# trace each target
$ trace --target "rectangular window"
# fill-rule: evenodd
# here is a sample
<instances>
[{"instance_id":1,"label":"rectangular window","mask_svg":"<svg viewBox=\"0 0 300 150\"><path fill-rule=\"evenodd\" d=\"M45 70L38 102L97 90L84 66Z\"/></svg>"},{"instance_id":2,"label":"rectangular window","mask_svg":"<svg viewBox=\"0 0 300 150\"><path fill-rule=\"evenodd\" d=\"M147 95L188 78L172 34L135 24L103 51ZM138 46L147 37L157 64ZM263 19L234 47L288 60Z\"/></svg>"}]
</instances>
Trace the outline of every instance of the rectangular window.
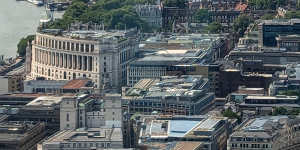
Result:
<instances>
[{"instance_id":1,"label":"rectangular window","mask_svg":"<svg viewBox=\"0 0 300 150\"><path fill-rule=\"evenodd\" d=\"M61 41L59 41L59 49L61 49L62 45Z\"/></svg>"},{"instance_id":2,"label":"rectangular window","mask_svg":"<svg viewBox=\"0 0 300 150\"><path fill-rule=\"evenodd\" d=\"M69 121L69 114L67 113L66 117L66 121Z\"/></svg>"},{"instance_id":3,"label":"rectangular window","mask_svg":"<svg viewBox=\"0 0 300 150\"><path fill-rule=\"evenodd\" d=\"M91 45L91 52L94 52L94 45Z\"/></svg>"},{"instance_id":4,"label":"rectangular window","mask_svg":"<svg viewBox=\"0 0 300 150\"><path fill-rule=\"evenodd\" d=\"M67 50L70 50L70 42L67 42Z\"/></svg>"},{"instance_id":5,"label":"rectangular window","mask_svg":"<svg viewBox=\"0 0 300 150\"><path fill-rule=\"evenodd\" d=\"M71 51L74 51L74 43L71 43Z\"/></svg>"},{"instance_id":6,"label":"rectangular window","mask_svg":"<svg viewBox=\"0 0 300 150\"><path fill-rule=\"evenodd\" d=\"M83 52L84 52L84 44L81 44L80 47L80 51Z\"/></svg>"},{"instance_id":7,"label":"rectangular window","mask_svg":"<svg viewBox=\"0 0 300 150\"><path fill-rule=\"evenodd\" d=\"M58 43L55 39L55 48L56 50L58 46L57 45Z\"/></svg>"},{"instance_id":8,"label":"rectangular window","mask_svg":"<svg viewBox=\"0 0 300 150\"><path fill-rule=\"evenodd\" d=\"M79 43L76 43L76 51L79 51Z\"/></svg>"},{"instance_id":9,"label":"rectangular window","mask_svg":"<svg viewBox=\"0 0 300 150\"><path fill-rule=\"evenodd\" d=\"M89 44L87 44L85 45L86 51L87 52L89 52Z\"/></svg>"},{"instance_id":10,"label":"rectangular window","mask_svg":"<svg viewBox=\"0 0 300 150\"><path fill-rule=\"evenodd\" d=\"M66 43L64 41L63 43L63 50L67 49L66 48L66 45L65 47Z\"/></svg>"}]
</instances>

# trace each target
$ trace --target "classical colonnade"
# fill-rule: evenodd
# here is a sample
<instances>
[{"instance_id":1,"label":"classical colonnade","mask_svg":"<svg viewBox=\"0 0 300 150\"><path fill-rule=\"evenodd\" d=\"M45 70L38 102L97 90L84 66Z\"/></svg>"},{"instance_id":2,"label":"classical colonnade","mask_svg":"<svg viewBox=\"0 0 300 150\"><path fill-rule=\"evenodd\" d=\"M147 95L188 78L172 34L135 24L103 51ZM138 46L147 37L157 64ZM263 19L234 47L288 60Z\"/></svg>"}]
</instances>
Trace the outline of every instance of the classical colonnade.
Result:
<instances>
[{"instance_id":1,"label":"classical colonnade","mask_svg":"<svg viewBox=\"0 0 300 150\"><path fill-rule=\"evenodd\" d=\"M44 50L36 48L35 51L35 59L37 63L55 67L63 68L68 69L78 70L85 71L92 71L94 70L94 66L93 61L94 63L94 57L92 56L88 56L82 55L72 54L61 52L54 52L46 50Z\"/></svg>"}]
</instances>

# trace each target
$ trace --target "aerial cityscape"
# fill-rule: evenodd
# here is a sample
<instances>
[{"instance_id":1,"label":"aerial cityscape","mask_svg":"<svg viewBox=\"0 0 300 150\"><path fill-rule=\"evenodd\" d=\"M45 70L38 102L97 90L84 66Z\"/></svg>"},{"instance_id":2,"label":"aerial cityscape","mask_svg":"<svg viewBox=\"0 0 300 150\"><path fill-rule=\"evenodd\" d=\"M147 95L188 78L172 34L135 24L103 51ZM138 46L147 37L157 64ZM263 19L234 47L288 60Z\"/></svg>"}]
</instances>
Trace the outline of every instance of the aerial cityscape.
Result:
<instances>
[{"instance_id":1,"label":"aerial cityscape","mask_svg":"<svg viewBox=\"0 0 300 150\"><path fill-rule=\"evenodd\" d=\"M1 0L0 13L0 150L300 150L300 0Z\"/></svg>"}]
</instances>

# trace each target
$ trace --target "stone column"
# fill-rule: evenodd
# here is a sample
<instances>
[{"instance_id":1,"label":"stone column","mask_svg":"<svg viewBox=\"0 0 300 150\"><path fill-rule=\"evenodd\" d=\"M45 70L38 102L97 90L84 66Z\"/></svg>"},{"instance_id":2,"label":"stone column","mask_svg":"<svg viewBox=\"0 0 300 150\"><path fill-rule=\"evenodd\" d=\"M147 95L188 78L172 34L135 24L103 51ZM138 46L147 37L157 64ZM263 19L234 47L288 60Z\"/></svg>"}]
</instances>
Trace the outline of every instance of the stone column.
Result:
<instances>
[{"instance_id":1,"label":"stone column","mask_svg":"<svg viewBox=\"0 0 300 150\"><path fill-rule=\"evenodd\" d=\"M89 71L90 71L89 66L90 65L89 58L91 56L86 56L86 66L87 66L86 70Z\"/></svg>"},{"instance_id":2,"label":"stone column","mask_svg":"<svg viewBox=\"0 0 300 150\"><path fill-rule=\"evenodd\" d=\"M64 58L64 68L67 68L67 63L68 61L67 54L63 54Z\"/></svg>"},{"instance_id":3,"label":"stone column","mask_svg":"<svg viewBox=\"0 0 300 150\"><path fill-rule=\"evenodd\" d=\"M77 59L76 58L77 64L77 69L78 71L80 67L79 66L80 62L79 61L79 57L80 56L76 55Z\"/></svg>"},{"instance_id":4,"label":"stone column","mask_svg":"<svg viewBox=\"0 0 300 150\"><path fill-rule=\"evenodd\" d=\"M63 68L63 64L64 58L63 60L63 55L64 54L60 53L60 67Z\"/></svg>"},{"instance_id":5,"label":"stone column","mask_svg":"<svg viewBox=\"0 0 300 150\"><path fill-rule=\"evenodd\" d=\"M59 57L58 53L55 53L55 66L58 67L59 65Z\"/></svg>"},{"instance_id":6,"label":"stone column","mask_svg":"<svg viewBox=\"0 0 300 150\"><path fill-rule=\"evenodd\" d=\"M39 50L37 48L35 52L37 53L35 53L36 61L38 64L39 62Z\"/></svg>"},{"instance_id":7,"label":"stone column","mask_svg":"<svg viewBox=\"0 0 300 150\"><path fill-rule=\"evenodd\" d=\"M73 55L69 54L69 69L72 69L73 65Z\"/></svg>"},{"instance_id":8,"label":"stone column","mask_svg":"<svg viewBox=\"0 0 300 150\"><path fill-rule=\"evenodd\" d=\"M84 56L84 64L85 62L84 67L85 67L84 70L88 70L88 57L86 56Z\"/></svg>"},{"instance_id":9,"label":"stone column","mask_svg":"<svg viewBox=\"0 0 300 150\"><path fill-rule=\"evenodd\" d=\"M45 53L46 52L42 51L42 64L45 64Z\"/></svg>"},{"instance_id":10,"label":"stone column","mask_svg":"<svg viewBox=\"0 0 300 150\"><path fill-rule=\"evenodd\" d=\"M51 65L51 53L49 52L47 52L48 58L47 56L48 60L48 65Z\"/></svg>"},{"instance_id":11,"label":"stone column","mask_svg":"<svg viewBox=\"0 0 300 150\"><path fill-rule=\"evenodd\" d=\"M91 60L91 71L94 71L94 57L92 55Z\"/></svg>"},{"instance_id":12,"label":"stone column","mask_svg":"<svg viewBox=\"0 0 300 150\"><path fill-rule=\"evenodd\" d=\"M77 65L77 61L76 57L77 59L76 55L72 55L73 59L73 69L76 69Z\"/></svg>"},{"instance_id":13,"label":"stone column","mask_svg":"<svg viewBox=\"0 0 300 150\"><path fill-rule=\"evenodd\" d=\"M51 56L50 52L47 52L48 58L48 65L51 65Z\"/></svg>"},{"instance_id":14,"label":"stone column","mask_svg":"<svg viewBox=\"0 0 300 150\"><path fill-rule=\"evenodd\" d=\"M69 56L68 54L64 54L66 55L66 68L69 68L69 59L70 61Z\"/></svg>"},{"instance_id":15,"label":"stone column","mask_svg":"<svg viewBox=\"0 0 300 150\"><path fill-rule=\"evenodd\" d=\"M83 67L80 69L84 71L85 70L84 65L85 64L84 61L84 56L82 56L82 62L81 66Z\"/></svg>"},{"instance_id":16,"label":"stone column","mask_svg":"<svg viewBox=\"0 0 300 150\"><path fill-rule=\"evenodd\" d=\"M79 70L82 70L82 56L79 56Z\"/></svg>"}]
</instances>

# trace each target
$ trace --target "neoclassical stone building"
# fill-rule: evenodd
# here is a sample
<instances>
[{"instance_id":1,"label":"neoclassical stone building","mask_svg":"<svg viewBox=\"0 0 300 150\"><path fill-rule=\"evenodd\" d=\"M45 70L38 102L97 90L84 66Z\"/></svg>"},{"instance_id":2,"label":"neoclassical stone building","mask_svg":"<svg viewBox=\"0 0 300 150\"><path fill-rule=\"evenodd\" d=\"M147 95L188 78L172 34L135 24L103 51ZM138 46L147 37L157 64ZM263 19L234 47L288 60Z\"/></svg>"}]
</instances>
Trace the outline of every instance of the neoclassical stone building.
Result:
<instances>
[{"instance_id":1,"label":"neoclassical stone building","mask_svg":"<svg viewBox=\"0 0 300 150\"><path fill-rule=\"evenodd\" d=\"M27 79L35 79L39 77L43 77L48 80L69 80L77 78L90 78L95 84L95 88L102 89L104 88L109 89L120 89L121 86L126 84L127 75L126 70L127 65L135 56L135 51L138 45L136 36L137 34L137 30L133 29L125 31L114 31L92 30L85 30L67 31L47 29L36 32L35 40L32 43L31 59L27 59L27 63L31 64L30 72L27 76Z\"/></svg>"}]
</instances>

